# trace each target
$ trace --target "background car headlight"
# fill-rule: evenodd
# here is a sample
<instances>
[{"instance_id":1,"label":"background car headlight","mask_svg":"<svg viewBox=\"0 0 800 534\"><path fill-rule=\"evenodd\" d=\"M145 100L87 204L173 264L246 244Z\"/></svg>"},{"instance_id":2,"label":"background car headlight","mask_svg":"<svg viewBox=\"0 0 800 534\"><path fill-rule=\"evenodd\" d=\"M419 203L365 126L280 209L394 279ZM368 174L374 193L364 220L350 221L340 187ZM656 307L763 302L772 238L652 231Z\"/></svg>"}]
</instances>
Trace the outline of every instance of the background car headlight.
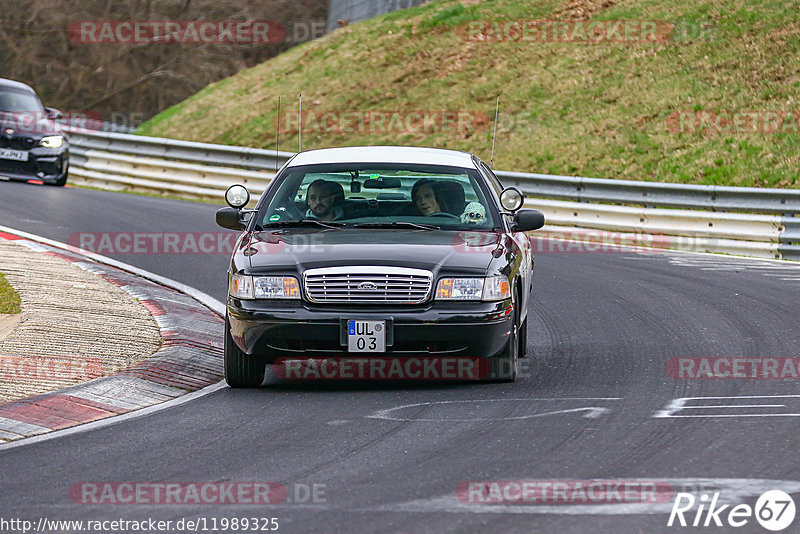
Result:
<instances>
[{"instance_id":1,"label":"background car headlight","mask_svg":"<svg viewBox=\"0 0 800 534\"><path fill-rule=\"evenodd\" d=\"M438 282L435 298L438 300L471 300L475 301L480 300L488 301L503 300L510 297L510 285L506 276L500 275L484 278L443 278Z\"/></svg>"},{"instance_id":2,"label":"background car headlight","mask_svg":"<svg viewBox=\"0 0 800 534\"><path fill-rule=\"evenodd\" d=\"M59 148L63 145L64 137L60 135L53 136L47 136L42 138L39 143L42 146L46 148Z\"/></svg>"},{"instance_id":3,"label":"background car headlight","mask_svg":"<svg viewBox=\"0 0 800 534\"><path fill-rule=\"evenodd\" d=\"M300 294L299 285L297 279L292 277L258 276L254 277L249 275L235 274L230 277L229 288L229 294L233 297L243 299L300 299Z\"/></svg>"}]
</instances>

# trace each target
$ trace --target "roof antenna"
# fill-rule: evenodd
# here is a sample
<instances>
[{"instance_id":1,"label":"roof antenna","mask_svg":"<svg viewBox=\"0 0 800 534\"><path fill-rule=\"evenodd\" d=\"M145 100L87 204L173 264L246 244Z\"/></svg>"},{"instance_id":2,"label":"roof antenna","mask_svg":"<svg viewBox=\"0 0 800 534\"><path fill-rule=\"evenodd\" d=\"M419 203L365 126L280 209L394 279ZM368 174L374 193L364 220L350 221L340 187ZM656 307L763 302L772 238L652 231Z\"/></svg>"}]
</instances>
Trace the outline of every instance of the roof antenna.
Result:
<instances>
[{"instance_id":1,"label":"roof antenna","mask_svg":"<svg viewBox=\"0 0 800 534\"><path fill-rule=\"evenodd\" d=\"M280 95L278 98L277 127L276 125L277 132L276 135L276 147L275 168L276 173L278 169L278 149L279 145L280 125L281 116L280 113Z\"/></svg>"},{"instance_id":2,"label":"roof antenna","mask_svg":"<svg viewBox=\"0 0 800 534\"><path fill-rule=\"evenodd\" d=\"M298 149L298 153L302 151L302 93L299 96L299 130Z\"/></svg>"},{"instance_id":3,"label":"roof antenna","mask_svg":"<svg viewBox=\"0 0 800 534\"><path fill-rule=\"evenodd\" d=\"M496 103L496 111L494 125L494 129L492 137L492 146L490 164L490 169L494 168L493 167L493 160L495 145L496 132L498 119L499 109L499 105L500 95L498 95Z\"/></svg>"}]
</instances>

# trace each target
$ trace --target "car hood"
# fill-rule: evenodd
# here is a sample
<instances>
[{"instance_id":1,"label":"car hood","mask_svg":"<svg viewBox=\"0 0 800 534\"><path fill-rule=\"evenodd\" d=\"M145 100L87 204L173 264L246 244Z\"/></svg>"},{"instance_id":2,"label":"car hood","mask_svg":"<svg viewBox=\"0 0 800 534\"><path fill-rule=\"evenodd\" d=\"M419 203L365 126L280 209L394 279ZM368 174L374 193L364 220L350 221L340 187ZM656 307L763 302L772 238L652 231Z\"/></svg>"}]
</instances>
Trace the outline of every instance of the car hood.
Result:
<instances>
[{"instance_id":1,"label":"car hood","mask_svg":"<svg viewBox=\"0 0 800 534\"><path fill-rule=\"evenodd\" d=\"M63 132L59 125L45 116L44 112L18 112L4 111L0 110L0 133L16 133L36 137L40 137L48 135L63 134ZM10 132L8 130L14 130Z\"/></svg>"},{"instance_id":2,"label":"car hood","mask_svg":"<svg viewBox=\"0 0 800 534\"><path fill-rule=\"evenodd\" d=\"M502 254L501 236L498 232L436 231L397 229L346 229L320 230L318 229L288 229L254 233L244 254L249 256L250 266L253 273L284 272L296 272L300 274L310 268L356 265L382 265L426 269L435 272L456 272L468 274L485 274L492 260Z\"/></svg>"}]
</instances>

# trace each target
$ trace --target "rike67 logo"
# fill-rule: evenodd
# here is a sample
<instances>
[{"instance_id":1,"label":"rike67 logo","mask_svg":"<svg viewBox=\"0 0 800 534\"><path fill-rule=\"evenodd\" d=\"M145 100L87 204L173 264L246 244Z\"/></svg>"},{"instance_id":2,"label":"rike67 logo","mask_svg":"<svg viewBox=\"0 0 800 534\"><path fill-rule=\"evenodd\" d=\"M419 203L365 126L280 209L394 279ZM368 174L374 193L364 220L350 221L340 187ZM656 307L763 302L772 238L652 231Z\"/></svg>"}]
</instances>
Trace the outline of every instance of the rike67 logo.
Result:
<instances>
[{"instance_id":1,"label":"rike67 logo","mask_svg":"<svg viewBox=\"0 0 800 534\"><path fill-rule=\"evenodd\" d=\"M754 517L760 526L770 531L782 531L793 523L796 512L795 504L791 496L780 490L770 490L760 496L753 507L747 504L719 504L720 493L716 492L712 495L704 493L697 497L690 493L677 492L670 515L667 526L720 527L727 526L738 528L750 523Z\"/></svg>"}]
</instances>

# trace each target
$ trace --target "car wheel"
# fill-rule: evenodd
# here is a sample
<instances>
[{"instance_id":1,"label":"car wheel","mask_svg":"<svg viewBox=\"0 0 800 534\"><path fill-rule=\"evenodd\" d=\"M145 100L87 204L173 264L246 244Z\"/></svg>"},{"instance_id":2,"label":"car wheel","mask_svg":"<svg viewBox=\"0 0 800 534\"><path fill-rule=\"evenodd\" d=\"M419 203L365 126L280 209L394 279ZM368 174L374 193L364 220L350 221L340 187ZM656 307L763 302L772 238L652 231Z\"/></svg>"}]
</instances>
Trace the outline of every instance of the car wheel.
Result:
<instances>
[{"instance_id":1,"label":"car wheel","mask_svg":"<svg viewBox=\"0 0 800 534\"><path fill-rule=\"evenodd\" d=\"M62 187L66 184L68 176L68 163L67 166L64 170L63 174L54 182L53 182L49 185L58 186L62 186Z\"/></svg>"},{"instance_id":2,"label":"car wheel","mask_svg":"<svg viewBox=\"0 0 800 534\"><path fill-rule=\"evenodd\" d=\"M518 352L519 344L517 339L516 318L512 322L512 331L510 335L505 349L497 356L490 358L490 372L487 381L492 382L513 382L516 380L518 364Z\"/></svg>"},{"instance_id":3,"label":"car wheel","mask_svg":"<svg viewBox=\"0 0 800 534\"><path fill-rule=\"evenodd\" d=\"M224 355L224 372L225 380L230 387L235 388L250 388L259 386L263 383L266 368L266 364L255 357L249 356L240 350L233 340L230 331L230 326L226 315L225 326Z\"/></svg>"},{"instance_id":4,"label":"car wheel","mask_svg":"<svg viewBox=\"0 0 800 534\"><path fill-rule=\"evenodd\" d=\"M526 318L520 326L518 333L518 340L519 345L518 352L518 358L523 358L527 357L527 326L528 318L526 315Z\"/></svg>"}]
</instances>

